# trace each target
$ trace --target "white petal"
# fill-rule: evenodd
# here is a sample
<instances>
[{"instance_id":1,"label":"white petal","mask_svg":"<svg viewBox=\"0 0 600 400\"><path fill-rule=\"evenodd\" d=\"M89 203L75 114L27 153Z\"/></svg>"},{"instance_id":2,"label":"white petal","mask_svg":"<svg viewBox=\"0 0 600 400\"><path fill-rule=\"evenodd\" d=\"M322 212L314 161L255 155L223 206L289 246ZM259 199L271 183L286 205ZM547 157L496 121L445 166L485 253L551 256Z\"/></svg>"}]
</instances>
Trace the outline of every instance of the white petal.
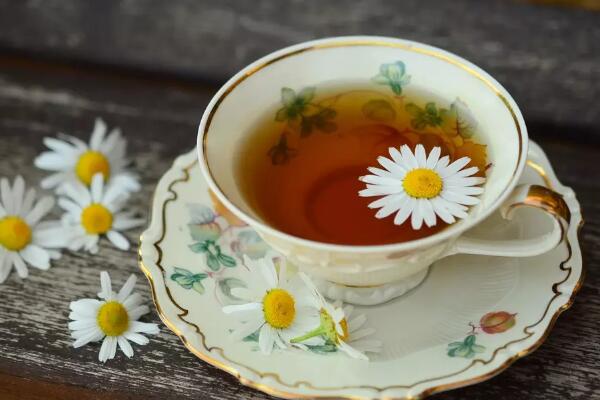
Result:
<instances>
[{"instance_id":1,"label":"white petal","mask_svg":"<svg viewBox=\"0 0 600 400\"><path fill-rule=\"evenodd\" d=\"M62 186L64 193L83 208L84 208L91 204L91 196L88 189L79 182L74 182L69 184Z\"/></svg>"},{"instance_id":2,"label":"white petal","mask_svg":"<svg viewBox=\"0 0 600 400\"><path fill-rule=\"evenodd\" d=\"M421 203L420 208L422 210L423 214L423 218L427 226L430 227L435 226L437 221L435 212L434 211L433 207L428 199L420 199L419 202Z\"/></svg>"},{"instance_id":3,"label":"white petal","mask_svg":"<svg viewBox=\"0 0 600 400\"><path fill-rule=\"evenodd\" d=\"M455 175L455 176L462 177L466 177L471 176L475 174L479 171L478 167L471 167L458 171Z\"/></svg>"},{"instance_id":4,"label":"white petal","mask_svg":"<svg viewBox=\"0 0 600 400\"><path fill-rule=\"evenodd\" d=\"M352 319L348 321L348 329L351 335L353 331L357 330L364 325L367 319L365 314L361 314Z\"/></svg>"},{"instance_id":5,"label":"white petal","mask_svg":"<svg viewBox=\"0 0 600 400\"><path fill-rule=\"evenodd\" d=\"M408 170L418 168L419 166L415 157L410 149L407 145L402 145L400 149L402 156L403 159L406 165Z\"/></svg>"},{"instance_id":6,"label":"white petal","mask_svg":"<svg viewBox=\"0 0 600 400\"><path fill-rule=\"evenodd\" d=\"M43 140L44 144L50 149L59 154L65 157L75 160L79 154L78 149L74 146L64 141L55 138L49 137L45 137Z\"/></svg>"},{"instance_id":7,"label":"white petal","mask_svg":"<svg viewBox=\"0 0 600 400\"><path fill-rule=\"evenodd\" d=\"M406 173L407 169L403 166L399 165L395 163L391 160L383 156L381 156L377 158L377 160L384 168L395 175L402 175L402 176Z\"/></svg>"},{"instance_id":8,"label":"white petal","mask_svg":"<svg viewBox=\"0 0 600 400\"><path fill-rule=\"evenodd\" d=\"M113 228L121 231L126 230L144 225L147 220L143 219L126 218L122 216L125 213L119 213L114 216Z\"/></svg>"},{"instance_id":9,"label":"white petal","mask_svg":"<svg viewBox=\"0 0 600 400\"><path fill-rule=\"evenodd\" d=\"M382 341L371 339L363 339L359 340L350 342L354 348L360 350L358 351L377 353L381 352L383 343Z\"/></svg>"},{"instance_id":10,"label":"white petal","mask_svg":"<svg viewBox=\"0 0 600 400\"><path fill-rule=\"evenodd\" d=\"M413 212L416 206L416 198L408 197L406 202L402 206L396 215L394 219L394 224L399 225L403 224Z\"/></svg>"},{"instance_id":11,"label":"white petal","mask_svg":"<svg viewBox=\"0 0 600 400\"><path fill-rule=\"evenodd\" d=\"M96 173L92 178L90 189L91 193L91 198L93 203L100 203L102 199L104 182L104 177L102 173Z\"/></svg>"},{"instance_id":12,"label":"white petal","mask_svg":"<svg viewBox=\"0 0 600 400\"><path fill-rule=\"evenodd\" d=\"M373 185L368 184L366 189L359 191L359 195L363 197L380 196L384 195L400 193L404 191L402 185L387 186Z\"/></svg>"},{"instance_id":13,"label":"white petal","mask_svg":"<svg viewBox=\"0 0 600 400\"><path fill-rule=\"evenodd\" d=\"M441 154L441 148L436 146L432 150L429 155L427 159L425 167L428 169L434 169L438 162Z\"/></svg>"},{"instance_id":14,"label":"white petal","mask_svg":"<svg viewBox=\"0 0 600 400\"><path fill-rule=\"evenodd\" d=\"M439 197L437 197L430 200L434 210L437 215L446 223L451 224L456 221L452 214L448 211L445 205L445 201Z\"/></svg>"},{"instance_id":15,"label":"white petal","mask_svg":"<svg viewBox=\"0 0 600 400\"><path fill-rule=\"evenodd\" d=\"M368 207L372 209L380 208L384 206L391 200L396 197L400 195L401 194L395 194L391 195L388 195L380 198L368 204Z\"/></svg>"},{"instance_id":16,"label":"white petal","mask_svg":"<svg viewBox=\"0 0 600 400\"><path fill-rule=\"evenodd\" d=\"M107 127L105 123L101 118L96 118L94 127L90 141L90 148L95 151L98 151L104 139L106 133Z\"/></svg>"},{"instance_id":17,"label":"white petal","mask_svg":"<svg viewBox=\"0 0 600 400\"><path fill-rule=\"evenodd\" d=\"M119 302L123 302L132 292L135 286L136 281L137 279L135 275L133 274L132 273L122 287L118 294L117 299Z\"/></svg>"},{"instance_id":18,"label":"white petal","mask_svg":"<svg viewBox=\"0 0 600 400\"><path fill-rule=\"evenodd\" d=\"M226 314L230 314L234 313L251 311L256 310L262 310L262 304L260 303L246 303L248 304L234 305L230 305L223 307L222 311Z\"/></svg>"},{"instance_id":19,"label":"white petal","mask_svg":"<svg viewBox=\"0 0 600 400\"><path fill-rule=\"evenodd\" d=\"M59 248L66 247L67 243L68 234L68 230L67 230L61 226L58 226L54 228L39 228L39 224L33 233L32 242L37 245L46 248Z\"/></svg>"},{"instance_id":20,"label":"white petal","mask_svg":"<svg viewBox=\"0 0 600 400\"><path fill-rule=\"evenodd\" d=\"M378 176L390 178L395 176L394 174L390 172L380 168L372 167L368 167L367 170L373 174Z\"/></svg>"},{"instance_id":21,"label":"white petal","mask_svg":"<svg viewBox=\"0 0 600 400\"><path fill-rule=\"evenodd\" d=\"M81 330L93 328L98 327L98 323L96 319L94 318L84 318L86 319L77 320L69 322L68 325L69 330Z\"/></svg>"},{"instance_id":22,"label":"white petal","mask_svg":"<svg viewBox=\"0 0 600 400\"><path fill-rule=\"evenodd\" d=\"M42 180L40 184L41 188L46 189L51 189L69 180L71 173L65 172L60 172L49 175Z\"/></svg>"},{"instance_id":23,"label":"white petal","mask_svg":"<svg viewBox=\"0 0 600 400\"><path fill-rule=\"evenodd\" d=\"M391 146L388 150L390 155L392 159L396 164L404 166L405 162L402 156L400 151L396 148Z\"/></svg>"},{"instance_id":24,"label":"white petal","mask_svg":"<svg viewBox=\"0 0 600 400\"><path fill-rule=\"evenodd\" d=\"M135 333L157 334L159 333L159 329L157 324L153 323L146 323L138 321L131 321L129 327L128 332Z\"/></svg>"},{"instance_id":25,"label":"white petal","mask_svg":"<svg viewBox=\"0 0 600 400\"><path fill-rule=\"evenodd\" d=\"M150 308L146 305L141 305L131 309L127 309L127 311L131 320L137 320L142 316L150 312Z\"/></svg>"},{"instance_id":26,"label":"white petal","mask_svg":"<svg viewBox=\"0 0 600 400\"><path fill-rule=\"evenodd\" d=\"M8 254L11 257L13 265L14 265L17 272L20 277L24 279L28 277L28 270L26 265L24 261L20 255L16 252L12 252Z\"/></svg>"},{"instance_id":27,"label":"white petal","mask_svg":"<svg viewBox=\"0 0 600 400\"><path fill-rule=\"evenodd\" d=\"M470 158L468 157L462 157L452 163L442 171L440 173L441 178L443 179L453 175L464 167L470 162Z\"/></svg>"},{"instance_id":28,"label":"white petal","mask_svg":"<svg viewBox=\"0 0 600 400\"><path fill-rule=\"evenodd\" d=\"M35 226L54 206L55 202L54 198L51 196L44 196L39 200L25 218L26 222L31 226Z\"/></svg>"},{"instance_id":29,"label":"white petal","mask_svg":"<svg viewBox=\"0 0 600 400\"><path fill-rule=\"evenodd\" d=\"M443 170L444 172L449 162L449 156L442 156L438 161L435 167L435 171L440 175Z\"/></svg>"},{"instance_id":30,"label":"white petal","mask_svg":"<svg viewBox=\"0 0 600 400\"><path fill-rule=\"evenodd\" d=\"M96 299L81 299L76 301L71 302L69 306L72 311L86 317L96 318L98 311L99 307L104 303Z\"/></svg>"},{"instance_id":31,"label":"white petal","mask_svg":"<svg viewBox=\"0 0 600 400\"><path fill-rule=\"evenodd\" d=\"M130 192L136 192L140 190L141 186L138 180L137 176L130 173L121 173L111 178L111 183L121 188L119 190Z\"/></svg>"},{"instance_id":32,"label":"white petal","mask_svg":"<svg viewBox=\"0 0 600 400\"><path fill-rule=\"evenodd\" d=\"M65 157L61 154L54 152L42 152L34 161L34 165L39 168L50 171L60 171L71 170L73 166L74 162L73 158Z\"/></svg>"},{"instance_id":33,"label":"white petal","mask_svg":"<svg viewBox=\"0 0 600 400\"><path fill-rule=\"evenodd\" d=\"M442 198L439 199L444 202L444 205L448 211L449 212L454 216L458 217L459 218L465 218L467 215L466 210L469 209L465 206L447 200L442 197Z\"/></svg>"},{"instance_id":34,"label":"white petal","mask_svg":"<svg viewBox=\"0 0 600 400\"><path fill-rule=\"evenodd\" d=\"M34 188L29 188L26 193L23 199L23 201L21 205L20 214L23 215L27 215L31 209L32 206L35 199L36 192Z\"/></svg>"},{"instance_id":35,"label":"white petal","mask_svg":"<svg viewBox=\"0 0 600 400\"><path fill-rule=\"evenodd\" d=\"M421 209L421 205L422 203L417 200L415 204L415 206L411 215L411 225L414 230L417 230L421 228L423 221L423 210Z\"/></svg>"},{"instance_id":36,"label":"white petal","mask_svg":"<svg viewBox=\"0 0 600 400\"><path fill-rule=\"evenodd\" d=\"M42 248L34 244L30 244L22 250L19 253L27 263L39 269L46 270L50 268L50 257L47 251Z\"/></svg>"},{"instance_id":37,"label":"white petal","mask_svg":"<svg viewBox=\"0 0 600 400\"><path fill-rule=\"evenodd\" d=\"M99 147L99 151L105 154L112 154L117 146L121 140L121 132L119 128L114 128L108 136L107 136L105 141Z\"/></svg>"},{"instance_id":38,"label":"white petal","mask_svg":"<svg viewBox=\"0 0 600 400\"><path fill-rule=\"evenodd\" d=\"M20 213L22 208L24 192L25 192L25 184L24 180L22 176L18 175L15 179L13 185L13 191L14 213L16 215L21 215Z\"/></svg>"},{"instance_id":39,"label":"white petal","mask_svg":"<svg viewBox=\"0 0 600 400\"><path fill-rule=\"evenodd\" d=\"M273 288L278 286L278 281L276 271L272 259L265 259L261 266L260 271L265 279L268 286L268 288Z\"/></svg>"},{"instance_id":40,"label":"white petal","mask_svg":"<svg viewBox=\"0 0 600 400\"><path fill-rule=\"evenodd\" d=\"M101 287L101 291L98 293L98 297L103 299L107 299L111 297L112 297L112 287L111 280L109 274L105 271L101 271L100 276Z\"/></svg>"},{"instance_id":41,"label":"white petal","mask_svg":"<svg viewBox=\"0 0 600 400\"><path fill-rule=\"evenodd\" d=\"M14 215L14 203L12 193L9 182L7 178L0 178L0 197L2 201L3 207L7 215Z\"/></svg>"},{"instance_id":42,"label":"white petal","mask_svg":"<svg viewBox=\"0 0 600 400\"><path fill-rule=\"evenodd\" d=\"M275 341L275 337L276 333L272 327L268 324L264 324L260 330L259 335L259 347L262 352L263 353L268 355L272 352Z\"/></svg>"},{"instance_id":43,"label":"white petal","mask_svg":"<svg viewBox=\"0 0 600 400\"><path fill-rule=\"evenodd\" d=\"M363 338L367 336L369 336L375 333L375 329L368 327L370 328L365 328L354 331L350 336L350 340L353 342Z\"/></svg>"},{"instance_id":44,"label":"white petal","mask_svg":"<svg viewBox=\"0 0 600 400\"><path fill-rule=\"evenodd\" d=\"M460 194L452 191L448 191L444 190L441 195L442 197L450 202L466 205L474 205L480 202L479 198L469 196Z\"/></svg>"},{"instance_id":45,"label":"white petal","mask_svg":"<svg viewBox=\"0 0 600 400\"><path fill-rule=\"evenodd\" d=\"M102 343L99 353L99 361L104 363L105 362L110 358L111 352L111 344L113 340L117 340L113 337L107 337L109 336L105 337Z\"/></svg>"},{"instance_id":46,"label":"white petal","mask_svg":"<svg viewBox=\"0 0 600 400\"><path fill-rule=\"evenodd\" d=\"M117 339L119 347L125 355L129 358L130 358L134 355L133 349L131 345L124 336L119 336Z\"/></svg>"},{"instance_id":47,"label":"white petal","mask_svg":"<svg viewBox=\"0 0 600 400\"><path fill-rule=\"evenodd\" d=\"M12 260L9 259L9 253L4 250L5 249L0 248L0 284L4 282L10 273L12 269Z\"/></svg>"},{"instance_id":48,"label":"white petal","mask_svg":"<svg viewBox=\"0 0 600 400\"><path fill-rule=\"evenodd\" d=\"M120 233L114 230L110 230L106 235L113 245L119 249L125 251L129 249L129 243L127 239Z\"/></svg>"},{"instance_id":49,"label":"white petal","mask_svg":"<svg viewBox=\"0 0 600 400\"><path fill-rule=\"evenodd\" d=\"M402 185L403 176L398 178L395 177L393 178L382 177L374 175L367 175L359 177L360 181L370 184L387 186Z\"/></svg>"},{"instance_id":50,"label":"white petal","mask_svg":"<svg viewBox=\"0 0 600 400\"><path fill-rule=\"evenodd\" d=\"M141 304L143 303L142 297L140 293L133 293L124 300L122 302L123 306L127 309L131 309L136 307Z\"/></svg>"},{"instance_id":51,"label":"white petal","mask_svg":"<svg viewBox=\"0 0 600 400\"><path fill-rule=\"evenodd\" d=\"M265 324L264 320L258 319L251 320L243 324L241 324L233 330L232 335L232 340L240 340L254 333L261 328L263 324Z\"/></svg>"},{"instance_id":52,"label":"white petal","mask_svg":"<svg viewBox=\"0 0 600 400\"><path fill-rule=\"evenodd\" d=\"M389 196L387 204L378 211L375 216L380 219L387 217L393 213L399 210L408 200L407 196L403 192L395 195Z\"/></svg>"},{"instance_id":53,"label":"white petal","mask_svg":"<svg viewBox=\"0 0 600 400\"><path fill-rule=\"evenodd\" d=\"M127 339L139 345L145 345L149 343L149 339L146 337L138 333L132 332L125 332L123 336Z\"/></svg>"},{"instance_id":54,"label":"white petal","mask_svg":"<svg viewBox=\"0 0 600 400\"><path fill-rule=\"evenodd\" d=\"M104 334L99 328L95 328L97 329L90 330L86 332L86 334L81 336L77 338L73 344L73 347L76 348L80 347L88 343L98 341L104 338Z\"/></svg>"},{"instance_id":55,"label":"white petal","mask_svg":"<svg viewBox=\"0 0 600 400\"><path fill-rule=\"evenodd\" d=\"M339 349L343 351L351 357L357 359L368 361L368 357L366 355L355 349L353 347L341 340L340 339L338 346Z\"/></svg>"},{"instance_id":56,"label":"white petal","mask_svg":"<svg viewBox=\"0 0 600 400\"><path fill-rule=\"evenodd\" d=\"M420 144L419 143L416 147L415 154L415 159L416 157L418 167L421 168L425 167L427 163L427 159L424 146Z\"/></svg>"},{"instance_id":57,"label":"white petal","mask_svg":"<svg viewBox=\"0 0 600 400\"><path fill-rule=\"evenodd\" d=\"M484 188L477 186L466 187L454 186L450 186L452 187L447 187L448 192L453 192L465 195L479 195L483 193L484 189Z\"/></svg>"}]
</instances>

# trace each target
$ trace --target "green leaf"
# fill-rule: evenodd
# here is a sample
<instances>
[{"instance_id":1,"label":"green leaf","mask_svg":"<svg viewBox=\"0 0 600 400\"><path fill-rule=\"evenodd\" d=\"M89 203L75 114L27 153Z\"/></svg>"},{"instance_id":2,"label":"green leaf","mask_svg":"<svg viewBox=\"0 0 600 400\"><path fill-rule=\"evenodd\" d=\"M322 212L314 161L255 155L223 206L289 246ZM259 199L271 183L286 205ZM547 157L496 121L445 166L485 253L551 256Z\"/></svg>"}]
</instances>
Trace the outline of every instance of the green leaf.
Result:
<instances>
[{"instance_id":1,"label":"green leaf","mask_svg":"<svg viewBox=\"0 0 600 400\"><path fill-rule=\"evenodd\" d=\"M207 278L208 276L208 274L204 273L193 274L192 279L195 281L200 281Z\"/></svg>"},{"instance_id":2,"label":"green leaf","mask_svg":"<svg viewBox=\"0 0 600 400\"><path fill-rule=\"evenodd\" d=\"M368 118L377 121L382 121L386 122L394 120L396 116L396 113L394 109L389 103L388 101L381 99L373 99L364 104L362 108L362 113Z\"/></svg>"},{"instance_id":3,"label":"green leaf","mask_svg":"<svg viewBox=\"0 0 600 400\"><path fill-rule=\"evenodd\" d=\"M476 340L476 339L475 335L471 334L465 338L464 343L465 345L470 347L474 345Z\"/></svg>"},{"instance_id":4,"label":"green leaf","mask_svg":"<svg viewBox=\"0 0 600 400\"><path fill-rule=\"evenodd\" d=\"M381 74L379 74L377 75L371 79L374 83L386 85L390 84L389 83L389 79L383 75Z\"/></svg>"},{"instance_id":5,"label":"green leaf","mask_svg":"<svg viewBox=\"0 0 600 400\"><path fill-rule=\"evenodd\" d=\"M181 286L186 289L190 289L193 285L194 281L192 277L184 276L176 274L172 274L170 278Z\"/></svg>"},{"instance_id":6,"label":"green leaf","mask_svg":"<svg viewBox=\"0 0 600 400\"><path fill-rule=\"evenodd\" d=\"M236 262L234 258L228 255L222 253L217 256L220 263L226 267L227 267L231 268L236 266Z\"/></svg>"},{"instance_id":7,"label":"green leaf","mask_svg":"<svg viewBox=\"0 0 600 400\"><path fill-rule=\"evenodd\" d=\"M176 272L172 275L180 275L187 276L191 276L194 274L188 270L183 268L175 267L174 268L174 272Z\"/></svg>"},{"instance_id":8,"label":"green leaf","mask_svg":"<svg viewBox=\"0 0 600 400\"><path fill-rule=\"evenodd\" d=\"M408 113L414 117L416 117L420 116L423 112L423 110L415 104L413 103L408 103L405 107L405 109Z\"/></svg>"},{"instance_id":9,"label":"green leaf","mask_svg":"<svg viewBox=\"0 0 600 400\"><path fill-rule=\"evenodd\" d=\"M244 288L246 287L245 283L241 280L236 278L225 278L218 281L219 288L224 295L231 299L236 301L240 299L233 295L231 292L233 288Z\"/></svg>"},{"instance_id":10,"label":"green leaf","mask_svg":"<svg viewBox=\"0 0 600 400\"><path fill-rule=\"evenodd\" d=\"M209 268L214 271L218 271L220 268L220 264L218 259L217 256L216 256L212 254L208 253L206 254L207 258L206 260Z\"/></svg>"},{"instance_id":11,"label":"green leaf","mask_svg":"<svg viewBox=\"0 0 600 400\"><path fill-rule=\"evenodd\" d=\"M283 104L287 107L289 107L293 105L296 99L296 94L294 90L290 88L284 86L281 90L281 99Z\"/></svg>"},{"instance_id":12,"label":"green leaf","mask_svg":"<svg viewBox=\"0 0 600 400\"><path fill-rule=\"evenodd\" d=\"M221 233L221 229L219 225L215 222L200 224L188 224L191 238L196 241L201 242L209 240L215 240L220 237Z\"/></svg>"},{"instance_id":13,"label":"green leaf","mask_svg":"<svg viewBox=\"0 0 600 400\"><path fill-rule=\"evenodd\" d=\"M429 114L433 115L437 115L437 108L435 103L434 102L430 102L425 105L425 111Z\"/></svg>"},{"instance_id":14,"label":"green leaf","mask_svg":"<svg viewBox=\"0 0 600 400\"><path fill-rule=\"evenodd\" d=\"M400 95L402 92L402 87L400 83L396 82L390 82L390 87L392 90L396 95Z\"/></svg>"},{"instance_id":15,"label":"green leaf","mask_svg":"<svg viewBox=\"0 0 600 400\"><path fill-rule=\"evenodd\" d=\"M321 345L307 345L307 348L312 352L319 354L323 354L337 352L337 348L335 345L326 343L327 344Z\"/></svg>"},{"instance_id":16,"label":"green leaf","mask_svg":"<svg viewBox=\"0 0 600 400\"><path fill-rule=\"evenodd\" d=\"M314 87L305 87L298 93L297 98L298 99L304 104L309 103L314 97L316 88Z\"/></svg>"},{"instance_id":17,"label":"green leaf","mask_svg":"<svg viewBox=\"0 0 600 400\"><path fill-rule=\"evenodd\" d=\"M463 345L463 342L453 342L449 344L448 343L448 348L455 348L459 347Z\"/></svg>"},{"instance_id":18,"label":"green leaf","mask_svg":"<svg viewBox=\"0 0 600 400\"><path fill-rule=\"evenodd\" d=\"M195 281L192 285L193 290L194 290L199 293L202 294L205 292L205 289L201 281Z\"/></svg>"},{"instance_id":19,"label":"green leaf","mask_svg":"<svg viewBox=\"0 0 600 400\"><path fill-rule=\"evenodd\" d=\"M277 111L275 118L275 120L280 122L284 121L288 119L288 114L287 109L285 106Z\"/></svg>"},{"instance_id":20,"label":"green leaf","mask_svg":"<svg viewBox=\"0 0 600 400\"><path fill-rule=\"evenodd\" d=\"M258 342L259 338L259 330L258 330L253 333L249 335L244 338L243 339L244 342Z\"/></svg>"},{"instance_id":21,"label":"green leaf","mask_svg":"<svg viewBox=\"0 0 600 400\"><path fill-rule=\"evenodd\" d=\"M205 253L207 250L207 244L204 240L203 242L194 243L194 244L188 246L190 249L191 250L196 253Z\"/></svg>"}]
</instances>

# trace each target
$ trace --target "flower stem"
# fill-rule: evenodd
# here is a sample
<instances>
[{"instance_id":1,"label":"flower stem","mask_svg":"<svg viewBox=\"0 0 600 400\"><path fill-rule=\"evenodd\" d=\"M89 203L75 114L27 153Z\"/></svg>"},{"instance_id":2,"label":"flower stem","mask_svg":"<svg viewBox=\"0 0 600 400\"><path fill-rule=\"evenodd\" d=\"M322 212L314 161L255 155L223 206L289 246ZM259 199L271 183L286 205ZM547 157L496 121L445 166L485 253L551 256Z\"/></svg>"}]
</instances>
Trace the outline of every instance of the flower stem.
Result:
<instances>
[{"instance_id":1,"label":"flower stem","mask_svg":"<svg viewBox=\"0 0 600 400\"><path fill-rule=\"evenodd\" d=\"M306 334L290 340L291 343L298 343L306 340L326 333L326 329L322 325L307 333Z\"/></svg>"}]
</instances>

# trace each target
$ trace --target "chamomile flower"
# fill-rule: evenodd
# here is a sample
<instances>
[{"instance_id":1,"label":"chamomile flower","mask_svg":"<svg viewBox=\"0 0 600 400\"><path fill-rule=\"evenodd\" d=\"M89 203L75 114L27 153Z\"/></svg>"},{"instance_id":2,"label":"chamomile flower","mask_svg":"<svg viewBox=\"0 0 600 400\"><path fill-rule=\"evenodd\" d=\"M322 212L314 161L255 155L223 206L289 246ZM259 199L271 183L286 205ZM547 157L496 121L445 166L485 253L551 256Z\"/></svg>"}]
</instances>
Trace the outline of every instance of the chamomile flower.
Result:
<instances>
[{"instance_id":1,"label":"chamomile flower","mask_svg":"<svg viewBox=\"0 0 600 400\"><path fill-rule=\"evenodd\" d=\"M59 198L58 203L66 212L63 216L63 232L69 239L68 248L74 252L82 248L94 254L98 251L99 236L104 235L116 247L122 250L129 250L129 241L119 232L142 225L145 220L133 218L133 213L121 211L128 196L128 192L119 183L114 181L105 186L102 174L98 173L93 176L90 189L78 181L64 186L64 197Z\"/></svg>"},{"instance_id":2,"label":"chamomile flower","mask_svg":"<svg viewBox=\"0 0 600 400\"><path fill-rule=\"evenodd\" d=\"M318 337L323 337L328 344L334 345L340 350L344 352L351 357L363 360L369 360L365 352L378 353L381 351L382 341L367 338L375 333L375 329L364 326L367 320L365 314L357 315L353 315L354 310L352 306L341 307L341 301L334 304L329 303L320 293L310 280L304 273L300 275L310 289L320 310L320 326L305 334L292 340L295 343L302 343L308 339Z\"/></svg>"},{"instance_id":3,"label":"chamomile flower","mask_svg":"<svg viewBox=\"0 0 600 400\"><path fill-rule=\"evenodd\" d=\"M423 145L417 145L414 153L405 144L399 150L393 147L389 148L391 159L383 156L377 158L383 169L373 167L367 168L372 174L358 178L367 184L367 188L359 192L360 197L385 196L369 204L369 208L379 208L376 218L384 218L396 212L394 223L401 226L410 216L412 229L421 229L423 222L429 227L436 225L437 221L436 215L448 224L454 223L457 218L466 218L468 206L475 205L480 201L476 196L483 192L483 187L477 186L485 182L484 178L472 176L478 172L477 166L464 169L469 163L471 158L463 157L449 164L449 156L440 157L441 149L435 146L427 157Z\"/></svg>"},{"instance_id":4,"label":"chamomile flower","mask_svg":"<svg viewBox=\"0 0 600 400\"><path fill-rule=\"evenodd\" d=\"M41 221L53 207L55 203L53 196L45 196L36 201L36 191L32 188L26 190L25 181L21 176L17 176L11 189L8 179L4 178L0 179L0 283L4 282L14 266L20 278L26 278L28 274L27 264L43 270L48 270L51 259L58 259L61 255L58 249L64 246L64 236L60 234L61 228L59 221Z\"/></svg>"},{"instance_id":5,"label":"chamomile flower","mask_svg":"<svg viewBox=\"0 0 600 400\"><path fill-rule=\"evenodd\" d=\"M89 145L77 138L67 135L59 135L63 140L48 137L44 139L44 144L51 150L42 153L33 162L38 168L55 172L42 180L41 187L46 189L57 188L60 192L64 184L70 184L78 182L90 187L94 174L101 173L105 180L113 180L124 189L135 192L141 188L135 176L125 168L128 163L126 159L126 141L122 136L119 128L114 128L107 136L107 127L103 120L99 118L95 120L95 125L90 140Z\"/></svg>"},{"instance_id":6,"label":"chamomile flower","mask_svg":"<svg viewBox=\"0 0 600 400\"><path fill-rule=\"evenodd\" d=\"M291 340L315 328L320 322L319 310L315 307L314 298L298 274L289 280L286 276L286 266L284 261L281 261L278 275L272 259L268 257L256 260L244 256L245 263L253 273L250 277L247 288L232 288L232 294L244 300L247 304L224 306L223 311L238 317L241 323L233 332L233 338L242 339L258 331L259 335L258 343L261 351L266 354L270 354L275 347L283 349L291 345ZM318 344L322 341L316 337L311 343Z\"/></svg>"},{"instance_id":7,"label":"chamomile flower","mask_svg":"<svg viewBox=\"0 0 600 400\"><path fill-rule=\"evenodd\" d=\"M138 319L150 311L148 306L142 304L141 296L136 293L132 293L135 285L136 279L135 275L131 275L118 293L113 292L109 274L104 271L100 273L101 283L101 290L98 294L100 300L88 298L70 302L71 312L68 317L72 320L68 325L74 340L73 346L77 348L91 342L96 342L103 339L99 354L99 361L104 362L115 357L118 346L128 358L133 357L133 350L129 341L142 345L148 344L149 339L141 334L159 334L159 329L156 324L139 322Z\"/></svg>"}]
</instances>

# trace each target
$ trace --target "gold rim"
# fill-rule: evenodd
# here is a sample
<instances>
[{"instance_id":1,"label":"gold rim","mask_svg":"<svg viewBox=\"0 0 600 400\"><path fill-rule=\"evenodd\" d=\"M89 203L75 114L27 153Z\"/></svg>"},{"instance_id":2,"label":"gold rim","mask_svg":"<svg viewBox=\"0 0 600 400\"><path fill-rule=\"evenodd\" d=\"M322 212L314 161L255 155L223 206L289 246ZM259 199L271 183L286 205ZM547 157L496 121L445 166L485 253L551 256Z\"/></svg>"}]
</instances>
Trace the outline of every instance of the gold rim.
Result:
<instances>
[{"instance_id":1,"label":"gold rim","mask_svg":"<svg viewBox=\"0 0 600 400\"><path fill-rule=\"evenodd\" d=\"M416 43L412 44L373 39L363 40L352 39L327 42L313 43L303 47L287 52L246 69L242 75L234 81L218 96L208 112L202 131L202 154L207 155L207 139L212 121L220 105L231 92L245 80L266 67L277 62L309 51L343 47L370 46L395 48L422 54L433 57L453 65L463 70L485 84L502 102L512 117L518 135L518 153L517 162L509 183L506 188L498 197L498 203L512 190L517 176L520 170L524 147L523 133L516 112L505 95L499 90L500 84L495 83L471 66L464 63L456 57L431 48L417 47ZM321 243L292 235L275 229L261 223L242 211L232 203L235 212L270 230L293 240L322 245ZM216 180L205 155L203 164L212 183L217 189L216 194L229 202L222 189ZM334 248L345 249L356 247L347 245L327 245ZM381 246L359 246L362 247L391 247L395 245L383 245Z\"/></svg>"},{"instance_id":2,"label":"gold rim","mask_svg":"<svg viewBox=\"0 0 600 400\"><path fill-rule=\"evenodd\" d=\"M273 379L281 385L291 388L299 388L304 387L314 390L331 390L368 389L380 392L392 389L409 389L422 384L458 375L478 364L487 365L493 362L499 352L506 349L510 346L528 339L536 333L531 330L544 321L552 304L563 293L558 290L559 286L570 278L572 273L572 267L566 265L573 255L571 244L567 237L567 258L559 264L559 269L566 272L566 277L552 285L553 295L539 320L523 329L525 337L511 341L494 351L489 360L479 359L473 360L468 366L454 373L419 381L409 385L394 385L386 387L364 386L352 386L319 388L305 381L298 381L293 384L288 384L282 381L278 374L268 372L263 373L233 360L227 357L223 349L219 347L209 347L206 343L206 338L199 326L185 319L189 311L178 304L165 283L165 291L174 306L179 309L178 318L183 322L192 327L201 338L201 342L204 350L196 349L180 330L167 317L160 306L156 292L155 283L149 270L144 264L141 256L142 238L140 242L139 264L150 283L153 300L161 319L169 329L177 335L191 352L204 361L234 376L243 384L271 395L289 398L331 398L331 396L311 395L305 395L283 391L255 381L242 377L240 372L234 367L207 355L214 351L230 363L247 369L263 379L268 377ZM585 273L582 262L581 275L568 301L556 310L539 340L526 349L515 354L498 367L487 373L473 378L435 386L424 390L415 397L407 397L403 399L423 398L435 393L484 381L507 369L512 363L536 350L547 338L559 315L572 305L575 296L582 286ZM156 265L164 276L165 270L161 264L163 254L159 246L166 234L166 205L177 199L179 195L172 189L177 183L186 182L190 179L189 171L198 161L194 162L183 169L184 176L171 182L166 190L173 195L163 202L161 212L162 233L160 237L153 245L158 254ZM354 399L363 398L358 396L336 396L337 398ZM577 232L577 239L583 224L583 218L579 224ZM548 179L544 168L537 164L536 171L542 170Z\"/></svg>"}]
</instances>

